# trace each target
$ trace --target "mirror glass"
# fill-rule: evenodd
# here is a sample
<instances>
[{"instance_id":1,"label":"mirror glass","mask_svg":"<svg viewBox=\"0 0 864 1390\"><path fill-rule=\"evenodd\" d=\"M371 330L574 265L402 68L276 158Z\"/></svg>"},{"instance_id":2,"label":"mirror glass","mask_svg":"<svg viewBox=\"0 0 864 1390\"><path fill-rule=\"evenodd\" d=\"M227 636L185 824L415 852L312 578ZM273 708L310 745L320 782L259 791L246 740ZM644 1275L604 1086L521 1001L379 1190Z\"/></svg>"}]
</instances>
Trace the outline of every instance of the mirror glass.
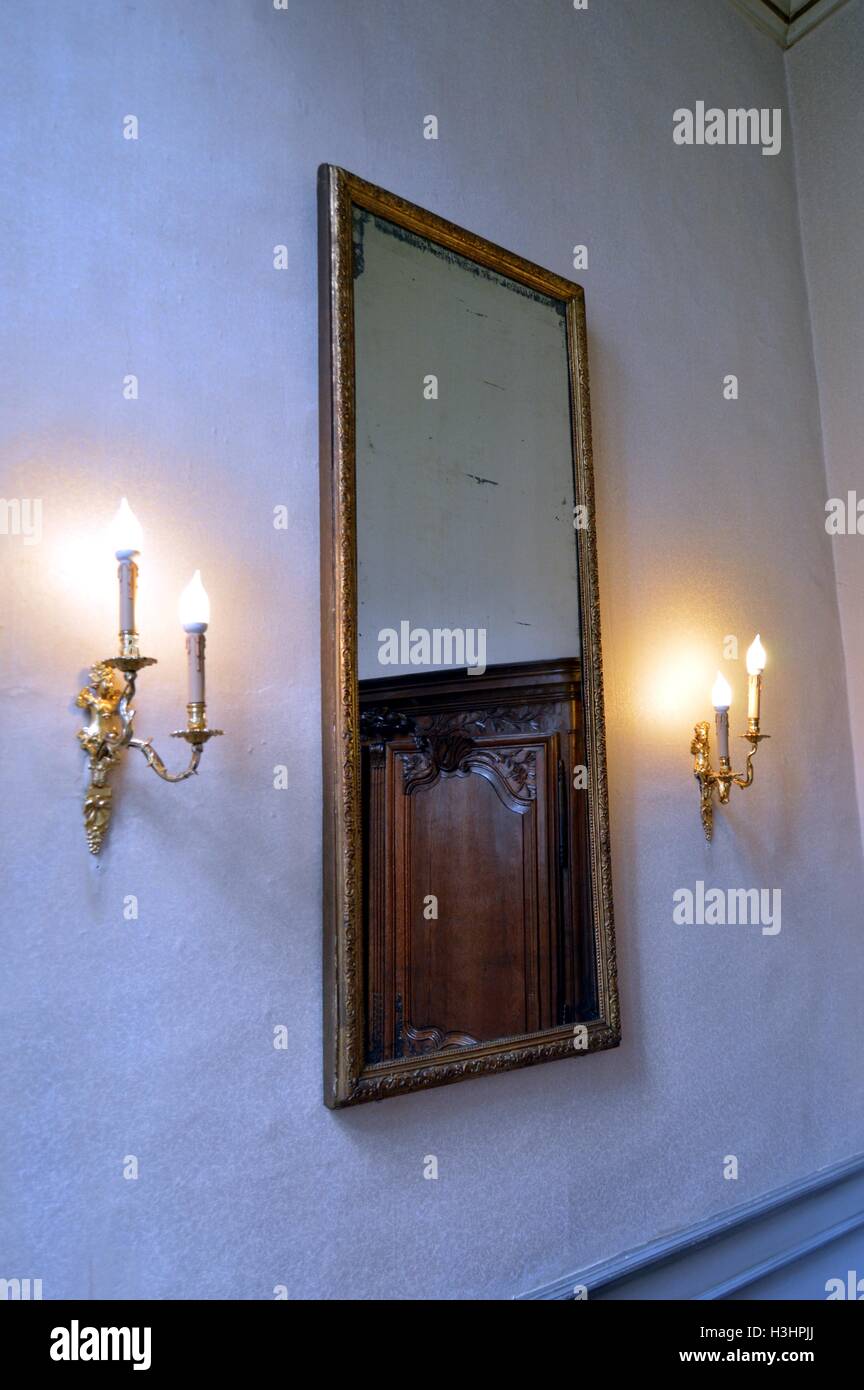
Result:
<instances>
[{"instance_id":1,"label":"mirror glass","mask_svg":"<svg viewBox=\"0 0 864 1390\"><path fill-rule=\"evenodd\" d=\"M360 680L450 665L493 665L579 656L578 583L565 305L354 205L354 271L358 605L358 664ZM439 629L465 634L462 660L430 639L428 653L423 635Z\"/></svg>"},{"instance_id":2,"label":"mirror glass","mask_svg":"<svg viewBox=\"0 0 864 1390\"><path fill-rule=\"evenodd\" d=\"M566 303L360 206L352 205L356 485L357 638L362 776L364 1012L364 1064L373 1067L407 1057L456 1052L597 1016L589 885L586 762L580 653L579 561Z\"/></svg>"}]
</instances>

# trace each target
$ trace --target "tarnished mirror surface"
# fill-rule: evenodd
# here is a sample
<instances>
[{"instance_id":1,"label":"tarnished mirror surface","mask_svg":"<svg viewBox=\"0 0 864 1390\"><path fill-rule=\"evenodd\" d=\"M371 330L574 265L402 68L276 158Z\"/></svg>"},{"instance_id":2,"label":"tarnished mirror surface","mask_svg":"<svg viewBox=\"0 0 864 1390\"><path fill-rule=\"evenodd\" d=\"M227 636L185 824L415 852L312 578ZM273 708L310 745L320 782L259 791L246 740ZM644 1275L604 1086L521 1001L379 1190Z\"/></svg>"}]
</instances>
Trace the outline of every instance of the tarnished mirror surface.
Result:
<instances>
[{"instance_id":1,"label":"tarnished mirror surface","mask_svg":"<svg viewBox=\"0 0 864 1390\"><path fill-rule=\"evenodd\" d=\"M357 206L353 207L359 679L455 663L459 647L426 653L423 634L447 628L466 635L465 659L482 665L579 655L579 605L565 305ZM392 652L380 633L398 632L400 651ZM405 652L404 622L419 635Z\"/></svg>"}]
</instances>

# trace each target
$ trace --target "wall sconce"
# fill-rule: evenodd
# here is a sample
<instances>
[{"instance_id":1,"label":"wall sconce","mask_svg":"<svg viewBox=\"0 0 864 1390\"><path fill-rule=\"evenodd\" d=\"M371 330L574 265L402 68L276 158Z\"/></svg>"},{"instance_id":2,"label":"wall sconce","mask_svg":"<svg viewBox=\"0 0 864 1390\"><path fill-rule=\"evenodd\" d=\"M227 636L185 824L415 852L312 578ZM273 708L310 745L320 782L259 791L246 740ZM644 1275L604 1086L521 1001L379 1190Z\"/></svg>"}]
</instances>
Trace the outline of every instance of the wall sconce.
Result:
<instances>
[{"instance_id":1,"label":"wall sconce","mask_svg":"<svg viewBox=\"0 0 864 1390\"><path fill-rule=\"evenodd\" d=\"M189 766L179 773L170 773L149 741L133 737L135 685L140 669L157 663L154 658L140 656L135 619L137 559L142 543L142 529L124 496L111 528L118 566L120 626L118 656L101 661L90 669L90 684L79 692L75 705L88 711L92 721L76 735L89 757L90 782L84 802L84 824L90 853L99 854L112 812L112 790L106 779L126 747L138 748L157 775L167 782L181 782L197 771L205 742L223 731L207 728L205 694L205 633L210 619L209 601L198 570L180 598L179 617L186 634L189 679L186 728L170 735L186 741L191 747Z\"/></svg>"},{"instance_id":2,"label":"wall sconce","mask_svg":"<svg viewBox=\"0 0 864 1390\"><path fill-rule=\"evenodd\" d=\"M721 804L728 802L732 785L747 789L754 779L752 760L760 742L769 736L759 733L762 676L767 658L758 633L746 654L748 677L748 708L747 731L742 737L752 745L746 759L746 773L738 774L732 773L729 752L729 709L731 702L731 688L719 671L712 690L719 758L719 770L715 772L710 766L709 722L701 722L695 726L690 752L695 756L694 773L700 787L700 810L706 840L711 842L713 830L713 797L717 790Z\"/></svg>"}]
</instances>

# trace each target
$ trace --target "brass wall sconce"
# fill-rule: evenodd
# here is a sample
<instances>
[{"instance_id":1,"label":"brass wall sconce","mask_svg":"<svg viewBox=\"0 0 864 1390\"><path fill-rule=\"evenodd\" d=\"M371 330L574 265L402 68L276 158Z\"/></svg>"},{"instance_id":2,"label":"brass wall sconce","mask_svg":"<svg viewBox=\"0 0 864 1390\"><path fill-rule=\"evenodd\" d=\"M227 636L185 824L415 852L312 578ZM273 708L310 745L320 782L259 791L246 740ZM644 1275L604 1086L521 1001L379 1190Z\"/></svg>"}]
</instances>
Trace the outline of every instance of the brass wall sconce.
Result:
<instances>
[{"instance_id":1,"label":"brass wall sconce","mask_svg":"<svg viewBox=\"0 0 864 1390\"><path fill-rule=\"evenodd\" d=\"M89 712L91 722L77 733L78 740L88 755L90 781L84 803L84 821L89 851L98 855L110 822L113 792L106 779L126 747L139 749L155 773L167 782L180 782L195 774L198 768L205 743L223 731L207 728L205 694L205 634L209 621L209 601L198 570L180 598L180 621L185 631L189 679L186 728L170 735L186 741L191 747L190 762L184 771L171 774L149 740L134 737L134 699L138 671L156 663L155 659L140 655L135 619L135 604L138 569L136 559L142 544L142 530L124 497L112 527L119 568L120 611L119 654L95 664L90 670L90 684L79 692L75 705Z\"/></svg>"},{"instance_id":2,"label":"brass wall sconce","mask_svg":"<svg viewBox=\"0 0 864 1390\"><path fill-rule=\"evenodd\" d=\"M747 732L740 736L752 745L746 757L746 772L738 774L732 772L729 751L729 709L731 702L731 689L719 671L712 690L719 758L719 770L714 771L710 764L709 726L707 721L696 724L690 752L695 756L694 773L700 788L700 812L706 840L712 841L714 797L716 791L722 804L728 803L732 785L747 789L752 783L754 774L752 760L761 741L769 736L759 732L762 679L766 656L758 633L747 652L748 688L748 709Z\"/></svg>"}]
</instances>

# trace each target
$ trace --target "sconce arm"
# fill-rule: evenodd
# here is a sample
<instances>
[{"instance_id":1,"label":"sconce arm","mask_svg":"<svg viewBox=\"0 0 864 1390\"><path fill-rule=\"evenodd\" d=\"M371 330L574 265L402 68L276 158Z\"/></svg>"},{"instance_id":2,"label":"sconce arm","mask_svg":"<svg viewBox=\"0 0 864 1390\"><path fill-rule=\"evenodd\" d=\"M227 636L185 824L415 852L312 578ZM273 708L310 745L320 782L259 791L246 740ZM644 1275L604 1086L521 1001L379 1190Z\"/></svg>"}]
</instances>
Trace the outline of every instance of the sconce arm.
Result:
<instances>
[{"instance_id":1,"label":"sconce arm","mask_svg":"<svg viewBox=\"0 0 864 1390\"><path fill-rule=\"evenodd\" d=\"M167 782L176 783L185 780L196 773L199 765L203 748L203 743L193 744L189 764L186 769L178 773L170 773L159 755L153 747L150 740L131 738L128 743L128 747L137 748L142 752L148 764L158 776Z\"/></svg>"},{"instance_id":2,"label":"sconce arm","mask_svg":"<svg viewBox=\"0 0 864 1390\"><path fill-rule=\"evenodd\" d=\"M732 780L740 788L747 788L753 783L754 772L752 759L758 750L759 743L765 738L770 736L753 732L740 736L752 744L751 750L746 757L746 775L735 775Z\"/></svg>"}]
</instances>

